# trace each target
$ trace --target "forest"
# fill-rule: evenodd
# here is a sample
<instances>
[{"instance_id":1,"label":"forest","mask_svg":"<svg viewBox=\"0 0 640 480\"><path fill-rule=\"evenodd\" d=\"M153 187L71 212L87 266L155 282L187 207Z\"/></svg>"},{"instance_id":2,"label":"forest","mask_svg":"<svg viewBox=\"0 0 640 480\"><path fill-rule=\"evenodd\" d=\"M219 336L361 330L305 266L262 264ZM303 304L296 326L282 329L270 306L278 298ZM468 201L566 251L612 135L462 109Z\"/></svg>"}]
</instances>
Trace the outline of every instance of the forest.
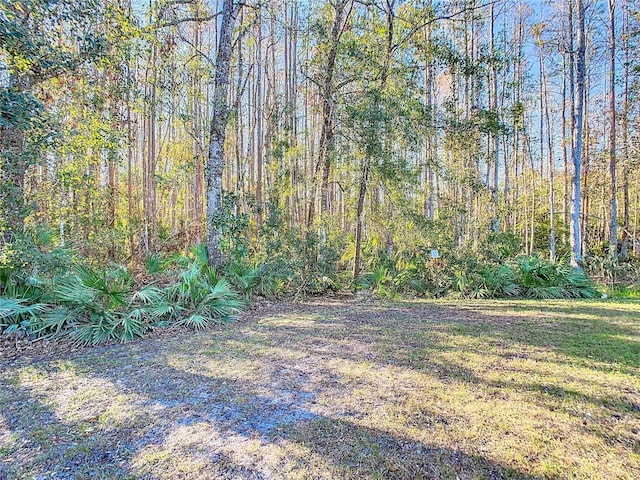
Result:
<instances>
[{"instance_id":1,"label":"forest","mask_svg":"<svg viewBox=\"0 0 640 480\"><path fill-rule=\"evenodd\" d=\"M2 0L0 7L0 331L51 337L71 333L79 344L131 339L157 326L172 323L201 328L237 312L251 297L302 297L330 291L363 291L382 297L533 298L537 299L640 295L640 155L638 138L640 69L637 64L640 6L633 0L322 0L261 0L242 2L230 0Z\"/></svg>"},{"instance_id":2,"label":"forest","mask_svg":"<svg viewBox=\"0 0 640 480\"><path fill-rule=\"evenodd\" d=\"M483 480L640 479L640 0L0 0L0 479L245 480Z\"/></svg>"}]
</instances>

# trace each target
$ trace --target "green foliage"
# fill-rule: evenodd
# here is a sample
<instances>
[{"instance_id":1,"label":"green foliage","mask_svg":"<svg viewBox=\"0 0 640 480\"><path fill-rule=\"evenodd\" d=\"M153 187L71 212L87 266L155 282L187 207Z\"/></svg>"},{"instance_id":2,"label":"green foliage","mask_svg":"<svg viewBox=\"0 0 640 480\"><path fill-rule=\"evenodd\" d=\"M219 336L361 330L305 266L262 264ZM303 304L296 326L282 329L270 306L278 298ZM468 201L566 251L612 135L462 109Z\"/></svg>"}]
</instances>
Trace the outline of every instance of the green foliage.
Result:
<instances>
[{"instance_id":1,"label":"green foliage","mask_svg":"<svg viewBox=\"0 0 640 480\"><path fill-rule=\"evenodd\" d=\"M70 269L76 260L76 252L70 247L57 245L57 239L54 231L43 228L38 229L15 237L12 242L0 244L0 295L13 298L29 298L36 301L41 296L45 282L49 279L62 275Z\"/></svg>"},{"instance_id":2,"label":"green foliage","mask_svg":"<svg viewBox=\"0 0 640 480\"><path fill-rule=\"evenodd\" d=\"M499 262L508 259L513 259L522 252L522 242L520 238L513 234L508 232L504 232L496 233L492 231L482 238L479 254L480 258L485 259L491 262Z\"/></svg>"},{"instance_id":3,"label":"green foliage","mask_svg":"<svg viewBox=\"0 0 640 480\"><path fill-rule=\"evenodd\" d=\"M283 210L273 198L267 205L267 215L260 230L253 257L253 270L250 289L257 294L269 297L280 297L292 293L298 295L318 294L330 289L338 289L342 282L338 274L339 251L344 247L344 240L331 225L320 226L320 233L312 232L306 234L299 229L291 227L285 217ZM229 279L234 283L236 275L232 273ZM248 272L247 267L235 267Z\"/></svg>"},{"instance_id":4,"label":"green foliage","mask_svg":"<svg viewBox=\"0 0 640 480\"><path fill-rule=\"evenodd\" d=\"M154 253L156 254L147 254L144 265L145 267L145 271L149 274L157 274L162 273L165 269L165 262L160 254Z\"/></svg>"},{"instance_id":5,"label":"green foliage","mask_svg":"<svg viewBox=\"0 0 640 480\"><path fill-rule=\"evenodd\" d=\"M624 261L621 259L615 259L608 253L608 244L602 247L597 256L593 250L589 254L585 259L585 271L599 283L605 285L610 289L614 289L618 287L640 284L640 265L631 261Z\"/></svg>"},{"instance_id":6,"label":"green foliage","mask_svg":"<svg viewBox=\"0 0 640 480\"><path fill-rule=\"evenodd\" d=\"M98 268L76 261L73 251L59 247L52 249L51 244L55 238L48 231L38 231L33 235L3 246L0 272L0 333L22 332L35 338L41 337L53 339L65 336L82 345L129 341L157 327L172 323L200 329L221 319L228 319L242 308L243 304L227 281L206 264L206 250L202 247L194 249L189 256L179 256L174 261L175 266L184 267L173 274L179 279L163 288L152 285L135 288L132 276L124 266L114 264L106 268ZM157 257L148 257L147 268L161 272L169 263Z\"/></svg>"},{"instance_id":7,"label":"green foliage","mask_svg":"<svg viewBox=\"0 0 640 480\"><path fill-rule=\"evenodd\" d=\"M23 0L19 8L6 4L0 8L0 50L4 51L10 60L10 66L13 72L29 72L37 77L48 77L76 69L81 62L90 58L94 59L103 54L106 48L105 39L96 26L101 22L107 21L109 16L99 3L94 0L79 2L67 0L56 1L30 0ZM73 38L77 50L73 51L72 36L66 44L60 41L59 29L69 28L75 32Z\"/></svg>"},{"instance_id":8,"label":"green foliage","mask_svg":"<svg viewBox=\"0 0 640 480\"><path fill-rule=\"evenodd\" d=\"M168 300L174 304L179 311L190 312L188 316L178 320L176 324L191 326L197 328L203 328L216 321L229 319L232 315L240 311L243 303L227 281L218 275L217 271L212 267L208 266L201 257L197 257L188 268L180 273L179 281L167 287L165 291Z\"/></svg>"},{"instance_id":9,"label":"green foliage","mask_svg":"<svg viewBox=\"0 0 640 480\"><path fill-rule=\"evenodd\" d=\"M12 333L19 330L24 331L28 331L30 324L47 310L47 305L39 303L29 303L28 299L6 298L0 297L0 332L8 333Z\"/></svg>"},{"instance_id":10,"label":"green foliage","mask_svg":"<svg viewBox=\"0 0 640 480\"><path fill-rule=\"evenodd\" d=\"M559 298L595 298L600 294L591 281L583 271L572 267L565 262L552 263L535 256L518 258L516 264L518 281L523 297L544 299Z\"/></svg>"},{"instance_id":11,"label":"green foliage","mask_svg":"<svg viewBox=\"0 0 640 480\"><path fill-rule=\"evenodd\" d=\"M229 259L231 263L236 263L241 261L247 256L247 243L246 234L249 223L247 213L240 213L239 197L233 193L225 192L222 202L222 207L215 217L214 222L221 235L221 249L224 255Z\"/></svg>"},{"instance_id":12,"label":"green foliage","mask_svg":"<svg viewBox=\"0 0 640 480\"><path fill-rule=\"evenodd\" d=\"M456 270L454 273L453 290L455 293L465 298L487 298L489 295L488 289L484 288L482 276L478 272L472 271Z\"/></svg>"},{"instance_id":13,"label":"green foliage","mask_svg":"<svg viewBox=\"0 0 640 480\"><path fill-rule=\"evenodd\" d=\"M413 259L403 262L402 260L397 263L398 274L393 278L396 288L400 291L407 291L419 295L426 295L431 292L438 297L437 289L433 283L434 278L430 274L428 267L423 267L418 259Z\"/></svg>"},{"instance_id":14,"label":"green foliage","mask_svg":"<svg viewBox=\"0 0 640 480\"><path fill-rule=\"evenodd\" d=\"M357 282L357 286L363 289L370 290L378 296L383 297L392 298L398 296L398 295L394 287L394 279L390 274L387 268L380 266L372 272L361 275Z\"/></svg>"},{"instance_id":15,"label":"green foliage","mask_svg":"<svg viewBox=\"0 0 640 480\"><path fill-rule=\"evenodd\" d=\"M622 299L640 299L640 282L639 284L627 286L615 287L612 289L608 290L608 295L613 298Z\"/></svg>"},{"instance_id":16,"label":"green foliage","mask_svg":"<svg viewBox=\"0 0 640 480\"><path fill-rule=\"evenodd\" d=\"M392 258L378 258L373 268L362 276L356 287L369 290L382 297L392 297L398 294L409 294L432 297L451 295L463 298L511 298L515 297L544 299L559 298L595 298L600 295L593 283L583 271L572 267L565 262L552 263L537 256L523 256L512 259L503 257L504 253L497 249L492 259L482 259L477 253L462 251L456 256L441 252L445 255L438 259L431 259L427 250L416 252L399 252ZM517 244L510 236L506 236L503 242L516 248Z\"/></svg>"},{"instance_id":17,"label":"green foliage","mask_svg":"<svg viewBox=\"0 0 640 480\"><path fill-rule=\"evenodd\" d=\"M12 89L0 88L0 128L12 125L23 130L27 130L31 126L32 120L40 114L42 110L42 105L31 93L18 91Z\"/></svg>"},{"instance_id":18,"label":"green foliage","mask_svg":"<svg viewBox=\"0 0 640 480\"><path fill-rule=\"evenodd\" d=\"M497 298L512 297L520 295L521 291L517 281L516 275L513 270L509 265L486 265L480 270L480 275L482 279L482 284L490 297Z\"/></svg>"},{"instance_id":19,"label":"green foliage","mask_svg":"<svg viewBox=\"0 0 640 480\"><path fill-rule=\"evenodd\" d=\"M241 263L233 263L228 265L225 271L225 276L232 286L242 293L245 299L247 299L261 287L261 283L262 273L260 268L246 266Z\"/></svg>"}]
</instances>

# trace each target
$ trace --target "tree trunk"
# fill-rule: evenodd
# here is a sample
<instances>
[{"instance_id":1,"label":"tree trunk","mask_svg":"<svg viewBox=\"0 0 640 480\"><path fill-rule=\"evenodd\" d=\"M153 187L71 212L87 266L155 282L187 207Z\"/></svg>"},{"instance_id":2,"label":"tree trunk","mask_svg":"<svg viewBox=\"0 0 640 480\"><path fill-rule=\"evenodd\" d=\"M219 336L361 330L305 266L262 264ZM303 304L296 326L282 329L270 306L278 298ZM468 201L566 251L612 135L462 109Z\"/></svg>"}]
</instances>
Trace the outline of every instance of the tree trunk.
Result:
<instances>
[{"instance_id":1,"label":"tree trunk","mask_svg":"<svg viewBox=\"0 0 640 480\"><path fill-rule=\"evenodd\" d=\"M539 52L541 92L542 100L541 105L543 108L540 113L545 122L546 132L546 149L548 166L549 200L549 215L550 225L549 244L550 262L556 262L556 243L555 220L555 193L554 184L555 178L554 173L555 167L553 158L552 139L551 124L548 100L548 88L545 67L543 57L542 41L539 37L538 42ZM544 136L542 129L540 135L542 144Z\"/></svg>"},{"instance_id":2,"label":"tree trunk","mask_svg":"<svg viewBox=\"0 0 640 480\"><path fill-rule=\"evenodd\" d=\"M623 212L622 235L620 254L621 259L628 260L629 256L628 248L629 234L629 204L630 200L629 193L629 62L630 64L629 52L630 48L629 43L629 19L628 4L624 12L624 36L623 34L625 59L624 66L624 96L623 119L623 136L622 140L623 146Z\"/></svg>"},{"instance_id":3,"label":"tree trunk","mask_svg":"<svg viewBox=\"0 0 640 480\"><path fill-rule=\"evenodd\" d=\"M222 202L222 178L224 162L224 147L228 114L227 98L229 83L230 64L232 52L232 35L235 22L241 7L232 0L224 0L223 5L221 26L216 57L216 67L215 72L209 152L207 168L207 243L209 264L217 268L223 264L223 257L221 249L221 233L218 225L217 216L221 214Z\"/></svg>"},{"instance_id":4,"label":"tree trunk","mask_svg":"<svg viewBox=\"0 0 640 480\"><path fill-rule=\"evenodd\" d=\"M0 183L0 233L6 241L11 241L15 235L23 231L25 214L24 188L25 177L28 164L25 149L25 130L21 126L10 123L0 128ZM28 92L32 86L32 82L29 76L11 75L9 79L10 87L20 92Z\"/></svg>"},{"instance_id":5,"label":"tree trunk","mask_svg":"<svg viewBox=\"0 0 640 480\"><path fill-rule=\"evenodd\" d=\"M585 51L585 13L584 0L577 0L578 32L578 45L576 62L576 102L573 125L573 135L574 145L572 149L572 159L574 170L572 180L571 236L571 264L576 267L581 267L583 262L581 244L580 218L581 202L581 175L583 131L583 116L585 89L585 74L586 70Z\"/></svg>"},{"instance_id":6,"label":"tree trunk","mask_svg":"<svg viewBox=\"0 0 640 480\"><path fill-rule=\"evenodd\" d=\"M434 88L434 63L431 52L429 51L432 40L432 24L430 23L426 28L425 41L425 104L427 112L427 122L424 147L425 151L424 163L423 184L425 193L424 198L424 213L427 218L432 221L434 220L434 192L433 185L434 151L435 143L434 134L435 130L434 119L434 111L435 105L433 92ZM427 7L432 8L432 3L430 0Z\"/></svg>"},{"instance_id":7,"label":"tree trunk","mask_svg":"<svg viewBox=\"0 0 640 480\"><path fill-rule=\"evenodd\" d=\"M200 103L201 81L201 76L199 70L199 65L195 63L193 73L193 152L194 164L193 219L195 238L196 245L202 242L203 194L203 173L204 155L202 115L202 108ZM200 22L196 22L193 29L194 56L199 50L202 37L201 25Z\"/></svg>"},{"instance_id":8,"label":"tree trunk","mask_svg":"<svg viewBox=\"0 0 640 480\"><path fill-rule=\"evenodd\" d=\"M359 279L361 268L361 257L362 229L362 222L363 212L369 174L370 160L367 156L364 160L363 170L359 188L356 216L355 254L354 255L353 278L355 280Z\"/></svg>"},{"instance_id":9,"label":"tree trunk","mask_svg":"<svg viewBox=\"0 0 640 480\"><path fill-rule=\"evenodd\" d=\"M609 60L610 76L609 81L610 85L609 98L609 115L610 119L609 152L610 194L610 217L609 240L609 253L614 263L617 263L618 251L617 198L616 161L616 118L615 95L615 55L616 51L615 34L615 0L608 0L609 10L610 29Z\"/></svg>"},{"instance_id":10,"label":"tree trunk","mask_svg":"<svg viewBox=\"0 0 640 480\"><path fill-rule=\"evenodd\" d=\"M256 213L256 224L258 229L262 226L263 200L263 175L264 143L263 121L265 114L265 105L263 88L264 84L264 78L265 64L263 60L262 23L262 16L260 16L257 23L256 56L256 97L254 105L255 111L256 144L255 167L255 171L256 175L255 180L256 186L255 191Z\"/></svg>"},{"instance_id":11,"label":"tree trunk","mask_svg":"<svg viewBox=\"0 0 640 480\"><path fill-rule=\"evenodd\" d=\"M567 117L566 113L567 105L567 68L566 53L563 52L562 85L561 121L562 139L563 178L563 208L562 212L563 224L563 242L567 243L567 227L569 223L569 191L568 170Z\"/></svg>"},{"instance_id":12,"label":"tree trunk","mask_svg":"<svg viewBox=\"0 0 640 480\"><path fill-rule=\"evenodd\" d=\"M350 14L352 4L351 0L339 0L335 5L335 15L329 40L330 46L324 67L323 77L321 81L320 94L322 106L321 116L322 123L316 167L314 175L317 179L318 174L322 169L322 175L320 191L320 209L322 214L329 211L329 180L331 165L331 157L335 147L334 134L334 79L334 73L338 52L339 42ZM311 191L307 223L307 228L311 229L314 217L314 192Z\"/></svg>"},{"instance_id":13,"label":"tree trunk","mask_svg":"<svg viewBox=\"0 0 640 480\"><path fill-rule=\"evenodd\" d=\"M498 209L499 211L499 161L498 138L498 131L491 132L491 143L493 162L493 178L492 193L494 212L492 222L492 227L495 234L499 233L500 223ZM491 63L491 81L490 85L491 103L493 114L498 115L497 86L497 74L495 52L495 38L494 29L495 19L494 2L492 2L490 8L490 45Z\"/></svg>"}]
</instances>

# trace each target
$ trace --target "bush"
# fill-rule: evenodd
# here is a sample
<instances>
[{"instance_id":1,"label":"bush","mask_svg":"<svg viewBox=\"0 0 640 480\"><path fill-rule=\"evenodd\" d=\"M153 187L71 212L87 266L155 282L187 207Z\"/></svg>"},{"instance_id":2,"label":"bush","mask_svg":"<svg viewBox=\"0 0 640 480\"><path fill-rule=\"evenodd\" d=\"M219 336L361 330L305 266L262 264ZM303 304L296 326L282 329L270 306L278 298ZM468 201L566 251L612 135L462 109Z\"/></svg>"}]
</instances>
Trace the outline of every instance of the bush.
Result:
<instances>
[{"instance_id":1,"label":"bush","mask_svg":"<svg viewBox=\"0 0 640 480\"><path fill-rule=\"evenodd\" d=\"M171 313L175 316L175 312L185 312L177 320L177 324L199 329L206 328L209 324L221 320L227 320L234 314L240 311L243 304L238 298L237 294L225 279L219 276L216 270L212 267L208 266L204 258L197 256L188 268L180 273L179 280L165 289L166 298L173 309Z\"/></svg>"},{"instance_id":2,"label":"bush","mask_svg":"<svg viewBox=\"0 0 640 480\"><path fill-rule=\"evenodd\" d=\"M318 294L331 289L339 289L342 283L337 267L340 259L338 252L344 250L344 239L335 233L338 229L333 229L328 225L323 226L320 234L313 232L304 232L300 229L291 227L285 219L282 209L273 199L268 205L267 214L254 249L252 268L256 271L258 280L254 281L254 293L268 297L279 297L289 294L301 295ZM244 266L239 270L248 268Z\"/></svg>"},{"instance_id":3,"label":"bush","mask_svg":"<svg viewBox=\"0 0 640 480\"><path fill-rule=\"evenodd\" d=\"M243 304L229 283L206 264L206 251L201 247L194 250L190 256L176 257L174 264L185 267L174 274L179 279L162 288L152 285L134 288L132 276L125 267L118 265L100 269L76 263L68 271L55 271L53 275L37 279L31 276L24 265L2 270L2 297L0 301L0 333L22 332L36 338L58 338L64 336L72 338L75 343L84 345L127 341L140 336L157 327L172 324L201 329L215 322L229 318L240 310Z\"/></svg>"},{"instance_id":4,"label":"bush","mask_svg":"<svg viewBox=\"0 0 640 480\"><path fill-rule=\"evenodd\" d=\"M555 263L542 259L537 256L519 257L516 262L517 269L516 273L522 296L529 298L547 299L558 298L594 298L600 295L595 286L583 270L574 268L564 261Z\"/></svg>"},{"instance_id":5,"label":"bush","mask_svg":"<svg viewBox=\"0 0 640 480\"><path fill-rule=\"evenodd\" d=\"M463 298L509 298L516 297L545 299L556 298L593 298L600 295L593 283L582 270L575 269L565 262L552 263L537 256L521 256L513 260L505 259L499 262L481 261L473 252L461 251L455 256L445 255L439 259L426 259L426 252L406 252L398 253L392 268L381 266L363 275L358 283L358 287L368 289L381 296L388 297L398 293L440 297L448 294Z\"/></svg>"}]
</instances>

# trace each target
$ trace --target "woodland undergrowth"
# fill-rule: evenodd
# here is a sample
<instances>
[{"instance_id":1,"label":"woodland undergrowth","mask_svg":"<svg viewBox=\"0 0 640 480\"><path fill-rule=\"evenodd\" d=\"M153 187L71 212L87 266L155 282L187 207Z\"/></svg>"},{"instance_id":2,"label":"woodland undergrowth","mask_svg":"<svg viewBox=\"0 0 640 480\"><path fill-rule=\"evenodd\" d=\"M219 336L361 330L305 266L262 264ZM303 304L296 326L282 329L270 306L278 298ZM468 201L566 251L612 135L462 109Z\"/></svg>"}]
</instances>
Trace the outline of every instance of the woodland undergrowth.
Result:
<instances>
[{"instance_id":1,"label":"woodland undergrowth","mask_svg":"<svg viewBox=\"0 0 640 480\"><path fill-rule=\"evenodd\" d=\"M405 297L442 298L531 298L535 299L592 298L609 295L632 297L640 296L638 284L618 280L638 278L637 268L631 263L613 266L593 258L585 270L573 268L567 261L550 262L538 255L522 255L513 237L492 238L488 249L446 249L433 259L431 250L418 248L392 250L374 241L367 242L363 247L365 273L355 280L351 276L348 239L306 235L278 224L277 230L267 222L260 237L261 241L253 250L248 248L246 238L235 231L230 233L226 247L227 264L218 270L208 265L206 248L201 245L180 253L147 255L143 265L127 267L116 263L99 264L80 257L71 245L56 246L55 235L44 229L4 245L0 254L0 332L17 336L52 340L66 338L80 345L129 341L162 327L173 326L201 329L232 318L257 297L276 298L322 294L331 291L363 291L379 297L395 299ZM589 273L599 279L598 285L590 278Z\"/></svg>"}]
</instances>

